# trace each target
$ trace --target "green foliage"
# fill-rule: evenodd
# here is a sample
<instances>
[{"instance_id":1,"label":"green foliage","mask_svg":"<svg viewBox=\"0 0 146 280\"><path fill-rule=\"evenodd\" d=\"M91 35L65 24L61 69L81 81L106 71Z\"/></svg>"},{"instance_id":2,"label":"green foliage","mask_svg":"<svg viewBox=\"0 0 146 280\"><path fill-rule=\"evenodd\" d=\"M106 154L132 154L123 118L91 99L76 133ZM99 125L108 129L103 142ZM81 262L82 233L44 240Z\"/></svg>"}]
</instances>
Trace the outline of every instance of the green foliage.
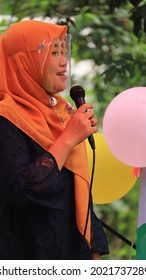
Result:
<instances>
[{"instance_id":1,"label":"green foliage","mask_svg":"<svg viewBox=\"0 0 146 280\"><path fill-rule=\"evenodd\" d=\"M99 125L102 130L102 121L104 113L110 101L119 93L127 88L135 86L146 86L146 80L145 76L146 70L146 40L145 36L146 28L146 1L142 0L71 0L44 0L40 1L36 0L6 0L4 1L0 0L0 7L1 15L11 15L11 17L3 17L0 22L0 32L2 33L11 23L26 18L34 18L41 17L42 20L48 20L52 17L56 23L68 25L69 31L72 35L72 56L74 63L78 68L79 72L78 77L74 72L72 75L72 83L78 83L82 85L86 88L87 98L95 104L95 112L99 120ZM136 239L137 218L140 180L138 182L126 196L112 203L105 205L95 205L96 214L105 222L128 239L135 243ZM105 257L105 259L135 259L135 250L108 231L106 229L110 250L110 255ZM88 62L85 67L81 67L80 61Z\"/></svg>"},{"instance_id":2,"label":"green foliage","mask_svg":"<svg viewBox=\"0 0 146 280\"><path fill-rule=\"evenodd\" d=\"M122 198L111 203L103 205L95 205L94 208L96 214L108 225L118 233L124 237L133 244L136 244L137 232L138 202L139 198L140 178L130 191ZM105 257L105 259L113 259L111 260L121 259L126 260L135 259L136 255L136 250L131 246L105 228L106 233L109 244L110 255ZM118 189L118 184L117 187Z\"/></svg>"}]
</instances>

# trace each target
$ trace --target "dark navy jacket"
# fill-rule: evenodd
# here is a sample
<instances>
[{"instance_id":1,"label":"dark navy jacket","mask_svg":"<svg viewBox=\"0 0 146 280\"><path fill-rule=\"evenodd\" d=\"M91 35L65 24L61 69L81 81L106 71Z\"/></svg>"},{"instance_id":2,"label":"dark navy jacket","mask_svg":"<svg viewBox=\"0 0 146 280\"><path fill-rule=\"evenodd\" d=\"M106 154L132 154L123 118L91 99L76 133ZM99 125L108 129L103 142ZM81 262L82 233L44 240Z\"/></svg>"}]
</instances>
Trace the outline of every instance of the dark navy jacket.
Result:
<instances>
[{"instance_id":1,"label":"dark navy jacket","mask_svg":"<svg viewBox=\"0 0 146 280\"><path fill-rule=\"evenodd\" d=\"M108 247L106 237L100 222L95 215L91 206L91 248L89 249L83 237L77 229L75 216L74 193L74 182L72 172L64 168L60 172L53 156L47 152L24 133L5 118L0 117L0 259L23 259L27 260L32 259L60 259L64 260L71 259L90 259L90 252L98 252L102 255L108 253Z\"/></svg>"}]
</instances>

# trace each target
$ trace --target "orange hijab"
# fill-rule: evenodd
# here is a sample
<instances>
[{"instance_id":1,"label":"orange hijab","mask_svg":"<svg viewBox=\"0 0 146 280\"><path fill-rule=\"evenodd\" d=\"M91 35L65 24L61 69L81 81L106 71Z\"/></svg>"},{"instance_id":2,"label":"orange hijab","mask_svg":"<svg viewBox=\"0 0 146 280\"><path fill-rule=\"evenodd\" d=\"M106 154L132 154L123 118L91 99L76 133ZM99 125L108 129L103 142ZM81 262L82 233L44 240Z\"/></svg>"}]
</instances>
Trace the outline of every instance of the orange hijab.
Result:
<instances>
[{"instance_id":1,"label":"orange hijab","mask_svg":"<svg viewBox=\"0 0 146 280\"><path fill-rule=\"evenodd\" d=\"M49 40L54 41L59 38L64 38L67 31L67 27L33 20L28 20L13 24L5 33L0 37L0 71L1 75L0 82L0 114L10 121L30 137L47 151L54 141L61 133L64 128L61 126L60 121L57 115L50 107L48 101L48 96L45 89L42 87L40 66L37 48L43 38L49 43ZM89 177L86 151L85 147L85 143L81 143L74 148L70 153L66 161L65 166L74 173L75 191L76 215L77 225L79 230L83 234L85 225L87 210L89 191ZM55 95L58 101L56 109L64 118L66 123L69 119L69 115L65 110L66 101L61 96L56 93ZM90 243L90 219L89 219L86 236L88 243ZM37 50L35 51L28 51L30 50Z\"/></svg>"}]
</instances>

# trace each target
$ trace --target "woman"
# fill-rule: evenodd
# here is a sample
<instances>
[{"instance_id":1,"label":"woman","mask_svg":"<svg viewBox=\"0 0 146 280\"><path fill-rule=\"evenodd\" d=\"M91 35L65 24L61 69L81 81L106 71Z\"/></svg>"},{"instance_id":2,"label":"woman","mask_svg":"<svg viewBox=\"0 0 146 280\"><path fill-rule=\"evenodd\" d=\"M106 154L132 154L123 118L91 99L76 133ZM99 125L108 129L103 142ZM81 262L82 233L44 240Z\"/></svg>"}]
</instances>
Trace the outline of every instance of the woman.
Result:
<instances>
[{"instance_id":1,"label":"woman","mask_svg":"<svg viewBox=\"0 0 146 280\"><path fill-rule=\"evenodd\" d=\"M1 207L0 216L0 259L99 259L100 255L108 253L107 242L103 230L92 209L92 202L85 239L83 235L85 226L89 193L89 178L84 140L91 134L97 132L97 122L94 116L92 104L83 104L75 113L70 114L66 101L57 93L65 89L67 81L66 71L67 67L65 35L68 27L31 20L15 23L1 36L0 45L0 70L1 74L0 85L0 144L1 148L0 155L0 202Z\"/></svg>"}]
</instances>

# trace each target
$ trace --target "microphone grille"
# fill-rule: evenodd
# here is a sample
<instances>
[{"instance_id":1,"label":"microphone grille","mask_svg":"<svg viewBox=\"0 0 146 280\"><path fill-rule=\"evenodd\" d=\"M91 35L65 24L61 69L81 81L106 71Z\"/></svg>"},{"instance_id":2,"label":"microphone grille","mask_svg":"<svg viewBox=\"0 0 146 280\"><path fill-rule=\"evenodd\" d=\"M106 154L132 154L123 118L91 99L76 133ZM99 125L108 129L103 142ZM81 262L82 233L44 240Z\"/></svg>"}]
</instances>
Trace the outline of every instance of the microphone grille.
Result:
<instances>
[{"instance_id":1,"label":"microphone grille","mask_svg":"<svg viewBox=\"0 0 146 280\"><path fill-rule=\"evenodd\" d=\"M85 97L85 90L83 89L84 88L79 85L75 85L77 86L73 86L70 90L70 95L73 100L77 99L75 98Z\"/></svg>"}]
</instances>

